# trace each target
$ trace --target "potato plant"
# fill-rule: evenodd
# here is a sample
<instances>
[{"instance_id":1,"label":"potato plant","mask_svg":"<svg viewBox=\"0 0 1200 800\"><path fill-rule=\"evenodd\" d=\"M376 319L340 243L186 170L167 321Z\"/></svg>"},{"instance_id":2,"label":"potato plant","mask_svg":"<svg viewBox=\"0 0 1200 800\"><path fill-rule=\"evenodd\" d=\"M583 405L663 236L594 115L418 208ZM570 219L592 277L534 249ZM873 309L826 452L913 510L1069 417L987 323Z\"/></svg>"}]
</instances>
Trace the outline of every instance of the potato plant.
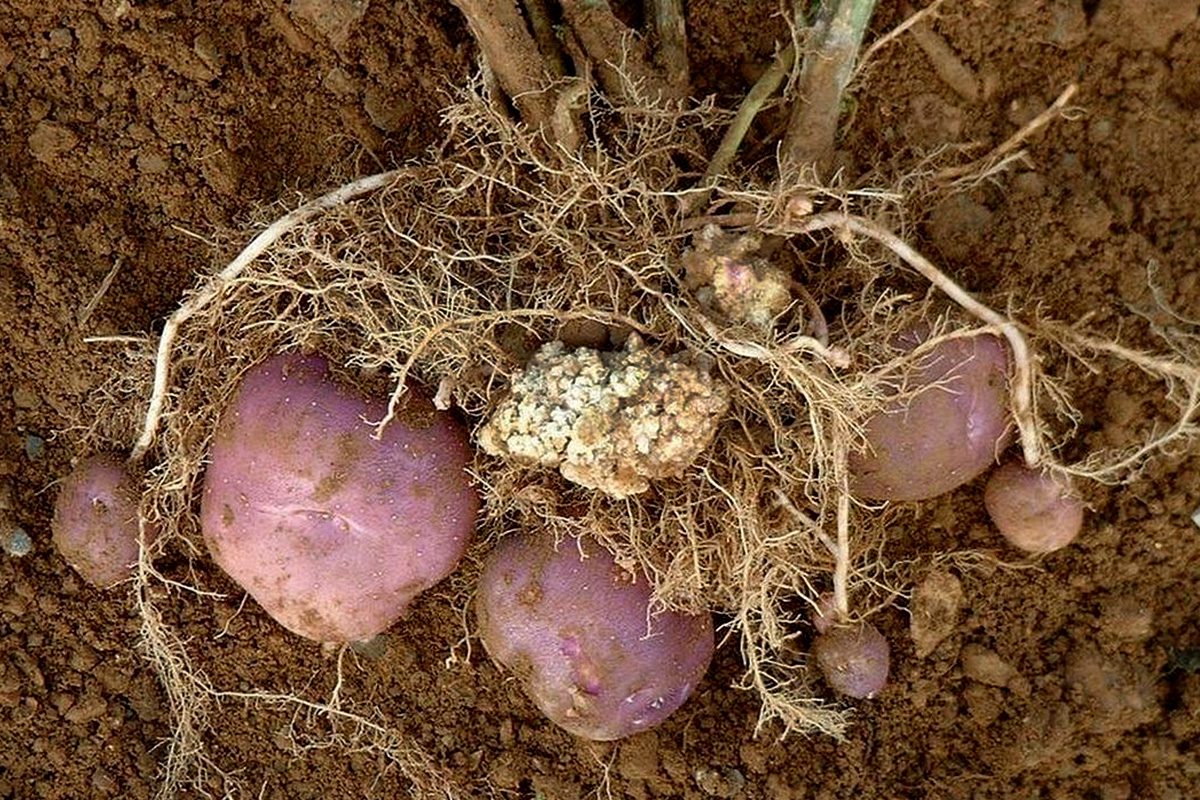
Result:
<instances>
[{"instance_id":1,"label":"potato plant","mask_svg":"<svg viewBox=\"0 0 1200 800\"><path fill-rule=\"evenodd\" d=\"M760 724L842 736L847 716L821 699L817 672L844 697L874 697L886 682L890 648L862 611L891 591L885 539L869 521L880 503L931 499L981 475L1015 439L1023 469L1114 481L1162 445L1193 434L1200 377L1194 364L1141 352L1044 320L1024 322L994 310L879 221L904 217L908 199L877 191L871 171L833 170L843 102L874 1L830 0L790 11L800 47L786 42L736 110L690 99L683 9L676 0L652 0L644 31L633 30L605 2L507 3L457 0L487 65L458 92L443 116L453 144L427 161L356 180L295 209L268 227L168 320L158 344L153 387L135 457L162 445L174 473L151 500L186 509L205 432L196 421L222 414L203 491L204 528L215 558L286 626L320 640L350 641L387 627L415 595L454 568L478 499L464 489L464 467L479 477L483 529L496 541L478 592L478 627L491 654L517 676L549 718L580 736L613 739L656 724L694 688L711 653L711 622L678 622L680 633L642 638L652 595L671 606L712 609L726 615L745 664L744 681L762 700ZM1163 380L1180 409L1180 425L1140 451L1067 465L1054 462L1073 411L1059 383L1047 379L1034 345L1086 361L1116 356ZM394 384L386 403L331 389L321 365L295 355L251 374L227 410L198 384L228 385L221 341L242 356L336 339L345 361L380 369ZM1069 86L1052 106L990 155L919 179L920 202L992 172L1029 135L1061 114L1074 90ZM736 155L763 107L785 84L797 92L782 139L756 142L780 158L739 164ZM439 387L433 405L467 420L468 426L410 430L411 409L424 407L409 378ZM793 609L829 594L828 624L805 659L791 652L802 626ZM937 332L926 341L895 347L915 325ZM421 524L389 539L380 531L408 518ZM160 664L179 656L170 642L159 647ZM923 296L930 286L958 312ZM713 151L710 131L726 131Z\"/></svg>"}]
</instances>

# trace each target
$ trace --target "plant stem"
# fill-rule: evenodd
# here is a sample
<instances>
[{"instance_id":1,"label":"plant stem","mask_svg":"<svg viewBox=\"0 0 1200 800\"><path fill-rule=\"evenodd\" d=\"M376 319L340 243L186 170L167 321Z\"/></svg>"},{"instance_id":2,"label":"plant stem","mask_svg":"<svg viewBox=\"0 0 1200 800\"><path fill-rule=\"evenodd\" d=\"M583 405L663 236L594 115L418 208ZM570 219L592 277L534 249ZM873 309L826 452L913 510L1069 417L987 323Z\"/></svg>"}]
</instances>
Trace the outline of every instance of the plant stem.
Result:
<instances>
[{"instance_id":1,"label":"plant stem","mask_svg":"<svg viewBox=\"0 0 1200 800\"><path fill-rule=\"evenodd\" d=\"M777 55L771 66L766 69L743 99L733 119L721 140L697 188L704 189L713 185L730 167L753 121L768 98L775 93L794 65L795 55L795 45L790 45ZM707 202L711 193L703 190L685 198L680 206L684 217L688 217Z\"/></svg>"},{"instance_id":2,"label":"plant stem","mask_svg":"<svg viewBox=\"0 0 1200 800\"><path fill-rule=\"evenodd\" d=\"M452 0L467 20L470 29L488 65L517 108L523 121L535 128L548 126L552 116L554 103L551 93L545 91L548 81L548 70L537 45L527 30L525 20L515 0Z\"/></svg>"},{"instance_id":3,"label":"plant stem","mask_svg":"<svg viewBox=\"0 0 1200 800\"><path fill-rule=\"evenodd\" d=\"M788 45L776 58L772 64L759 78L740 104L735 116L720 143L704 175L704 182L709 182L717 178L727 170L758 112L769 97L775 93L795 63L795 45Z\"/></svg>"},{"instance_id":4,"label":"plant stem","mask_svg":"<svg viewBox=\"0 0 1200 800\"><path fill-rule=\"evenodd\" d=\"M910 32L913 38L931 61L938 76L954 91L969 102L977 102L979 95L979 81L975 74L958 56L949 43L930 26L922 20L912 26Z\"/></svg>"},{"instance_id":5,"label":"plant stem","mask_svg":"<svg viewBox=\"0 0 1200 800\"><path fill-rule=\"evenodd\" d=\"M831 167L843 93L852 75L863 37L877 0L827 0L811 29L811 51L806 55L799 81L798 94L783 147L782 163L784 174L792 174L807 167L814 167L820 177Z\"/></svg>"},{"instance_id":6,"label":"plant stem","mask_svg":"<svg viewBox=\"0 0 1200 800\"><path fill-rule=\"evenodd\" d=\"M544 0L524 0L524 5L536 43L543 56L548 70L554 78L560 78L567 74L567 67L564 55L555 33L548 9Z\"/></svg>"},{"instance_id":7,"label":"plant stem","mask_svg":"<svg viewBox=\"0 0 1200 800\"><path fill-rule=\"evenodd\" d=\"M658 36L661 62L664 72L666 87L674 98L679 99L686 97L690 86L689 65L687 53L686 18L684 13L682 0L652 0L653 19Z\"/></svg>"},{"instance_id":8,"label":"plant stem","mask_svg":"<svg viewBox=\"0 0 1200 800\"><path fill-rule=\"evenodd\" d=\"M645 42L620 21L613 12L608 0L561 0L562 14L586 54L594 63L603 89L614 102L621 103L635 101L640 94L654 99L668 94L661 78L651 67L647 59Z\"/></svg>"}]
</instances>

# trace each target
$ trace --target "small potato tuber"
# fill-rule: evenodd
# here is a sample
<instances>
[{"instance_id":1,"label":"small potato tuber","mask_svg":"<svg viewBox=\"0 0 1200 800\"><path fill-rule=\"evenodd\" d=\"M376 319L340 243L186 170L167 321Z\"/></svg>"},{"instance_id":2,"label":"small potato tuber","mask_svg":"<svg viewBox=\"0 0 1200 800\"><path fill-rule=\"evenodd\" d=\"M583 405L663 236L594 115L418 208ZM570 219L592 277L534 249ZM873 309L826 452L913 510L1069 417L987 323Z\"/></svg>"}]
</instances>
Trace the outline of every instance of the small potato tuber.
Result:
<instances>
[{"instance_id":1,"label":"small potato tuber","mask_svg":"<svg viewBox=\"0 0 1200 800\"><path fill-rule=\"evenodd\" d=\"M56 499L52 524L52 540L65 559L88 583L101 588L107 588L130 577L139 558L139 492L136 479L116 456L101 454L83 459L62 482Z\"/></svg>"},{"instance_id":2,"label":"small potato tuber","mask_svg":"<svg viewBox=\"0 0 1200 800\"><path fill-rule=\"evenodd\" d=\"M829 628L817 636L812 647L812 655L828 685L840 694L857 699L872 699L886 686L889 672L890 647L885 637L876 627L868 623L858 623Z\"/></svg>"},{"instance_id":3,"label":"small potato tuber","mask_svg":"<svg viewBox=\"0 0 1200 800\"><path fill-rule=\"evenodd\" d=\"M1012 429L1008 407L1008 350L995 336L982 334L965 338L949 339L933 348L905 381L904 396L866 422L867 451L851 455L852 492L865 499L906 501L925 499L947 493L984 473L1011 439ZM905 338L914 346L923 335L912 331Z\"/></svg>"},{"instance_id":4,"label":"small potato tuber","mask_svg":"<svg viewBox=\"0 0 1200 800\"><path fill-rule=\"evenodd\" d=\"M603 741L618 739L659 725L685 701L705 673L715 648L711 616L666 612L650 617L651 590L646 579L620 568L609 553L596 543L567 539L556 549L550 536L511 536L500 542L491 555L480 578L477 611L483 641L490 655L500 664L512 668L539 709L555 723L577 736Z\"/></svg>"},{"instance_id":5,"label":"small potato tuber","mask_svg":"<svg viewBox=\"0 0 1200 800\"><path fill-rule=\"evenodd\" d=\"M393 624L417 595L454 570L472 536L479 499L465 471L470 459L465 429L454 419L411 391L397 419L375 440L369 420L382 418L386 410L382 401L365 398L329 378L326 361L318 356L278 355L249 370L219 422L204 483L201 512L203 534L214 560L274 618L292 631L317 641L357 641L371 638Z\"/></svg>"},{"instance_id":6,"label":"small potato tuber","mask_svg":"<svg viewBox=\"0 0 1200 800\"><path fill-rule=\"evenodd\" d=\"M1082 502L1071 494L1069 489L1053 475L1029 468L1019 463L1008 463L995 470L989 478L984 491L984 503L990 517L1000 532L1013 546L1030 553L1048 553L1065 547L1076 538L1082 527L1084 511Z\"/></svg>"}]
</instances>

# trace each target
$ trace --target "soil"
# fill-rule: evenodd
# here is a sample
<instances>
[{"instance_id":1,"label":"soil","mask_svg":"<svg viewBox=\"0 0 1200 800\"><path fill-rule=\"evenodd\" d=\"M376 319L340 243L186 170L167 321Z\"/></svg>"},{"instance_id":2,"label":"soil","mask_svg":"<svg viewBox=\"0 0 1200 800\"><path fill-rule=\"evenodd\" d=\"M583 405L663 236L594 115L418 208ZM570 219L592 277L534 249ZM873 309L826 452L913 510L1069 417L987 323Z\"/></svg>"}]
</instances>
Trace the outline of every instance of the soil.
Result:
<instances>
[{"instance_id":1,"label":"soil","mask_svg":"<svg viewBox=\"0 0 1200 800\"><path fill-rule=\"evenodd\" d=\"M437 110L475 63L465 23L447 2L106 0L0 0L0 536L22 526L34 543L27 556L0 554L0 798L152 797L158 787L170 722L164 693L136 647L140 625L127 590L96 591L77 577L50 544L49 519L56 483L79 456L73 431L87 422L89 393L108 378L116 346L86 338L156 331L186 291L230 256L220 238L265 206L419 156L444 135ZM893 515L889 546L896 558L926 558L934 552L993 549L1015 566L962 558L949 563L963 590L913 644L905 598L875 617L893 644L893 679L879 699L857 704L848 740L780 738L770 726L756 734L757 700L736 685L743 670L735 643L725 643L698 693L666 725L618 744L586 744L549 725L477 647L467 649L452 586L426 595L380 649L347 659L343 692L432 753L468 795L525 798L964 798L1187 798L1200 796L1200 534L1189 516L1200 503L1200 451L1194 447L1157 458L1131 485L1090 490L1087 529L1076 546L1031 563L999 547L982 511L980 484ZM938 70L910 35L882 48L857 81L842 157L846 163L899 176L934 150L970 145L964 160L999 144L1076 81L1078 112L1033 136L1024 160L961 194L911 205L911 239L974 291L1046 317L1108 325L1152 306L1156 290L1182 316L1200 320L1200 24L1196 0L949 0L933 28L974 74L976 92ZM283 798L407 796L407 783L379 757L350 748L295 749L322 726L290 712L229 700L215 712L206 741L217 770L190 796ZM210 564L180 559L163 567L224 596L174 595L171 622L213 685L233 692L260 688L328 698L337 673L331 652L279 629ZM735 102L767 64L785 26L749 0L694 0L687 5L693 92ZM1077 446L1128 444L1169 412L1140 374L1123 367L1083 376ZM903 20L902 4L883 2L869 40Z\"/></svg>"}]
</instances>

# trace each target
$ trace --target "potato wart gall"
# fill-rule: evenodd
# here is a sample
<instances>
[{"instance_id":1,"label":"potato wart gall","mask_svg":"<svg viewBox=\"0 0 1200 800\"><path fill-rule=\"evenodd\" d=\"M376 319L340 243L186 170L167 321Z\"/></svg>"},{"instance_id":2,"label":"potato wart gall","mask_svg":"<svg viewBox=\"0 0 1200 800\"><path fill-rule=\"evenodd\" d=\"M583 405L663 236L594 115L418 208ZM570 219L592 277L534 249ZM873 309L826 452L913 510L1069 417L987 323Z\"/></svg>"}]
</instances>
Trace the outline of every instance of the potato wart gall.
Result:
<instances>
[{"instance_id":1,"label":"potato wart gall","mask_svg":"<svg viewBox=\"0 0 1200 800\"><path fill-rule=\"evenodd\" d=\"M477 441L486 452L517 462L557 468L568 481L620 498L648 490L650 480L679 476L711 442L728 404L726 389L684 355L667 356L645 346L637 335L631 335L624 352L604 352L584 347L569 352L560 341L544 345L513 381L511 392L481 429Z\"/></svg>"}]
</instances>

